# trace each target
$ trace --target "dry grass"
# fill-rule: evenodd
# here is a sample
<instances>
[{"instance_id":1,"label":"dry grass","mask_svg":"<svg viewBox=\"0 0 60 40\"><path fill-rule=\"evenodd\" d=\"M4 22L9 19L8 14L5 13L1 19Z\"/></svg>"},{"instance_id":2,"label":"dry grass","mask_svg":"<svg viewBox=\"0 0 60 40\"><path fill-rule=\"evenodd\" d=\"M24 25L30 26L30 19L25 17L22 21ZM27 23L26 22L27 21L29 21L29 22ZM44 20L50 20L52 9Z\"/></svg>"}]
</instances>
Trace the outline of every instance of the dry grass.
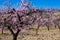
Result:
<instances>
[{"instance_id":1,"label":"dry grass","mask_svg":"<svg viewBox=\"0 0 60 40\"><path fill-rule=\"evenodd\" d=\"M21 32L19 35L17 40L60 40L60 32L58 28L54 29L56 28L52 28L48 31L46 27L40 27L39 30L38 34L40 35L35 35L35 31L36 33L35 29L27 30L25 32ZM4 34L2 35L0 30L0 40L12 40L12 36L8 30L4 30ZM24 35L21 35L22 34Z\"/></svg>"}]
</instances>

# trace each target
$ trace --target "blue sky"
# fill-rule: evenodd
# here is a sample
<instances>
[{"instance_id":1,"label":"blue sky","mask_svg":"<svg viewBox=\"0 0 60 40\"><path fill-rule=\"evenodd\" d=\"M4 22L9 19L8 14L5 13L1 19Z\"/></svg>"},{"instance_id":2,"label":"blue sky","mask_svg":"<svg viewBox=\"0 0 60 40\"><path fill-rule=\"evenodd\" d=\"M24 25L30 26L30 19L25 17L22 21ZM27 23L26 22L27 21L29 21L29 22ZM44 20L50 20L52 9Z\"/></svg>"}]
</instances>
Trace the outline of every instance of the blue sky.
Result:
<instances>
[{"instance_id":1,"label":"blue sky","mask_svg":"<svg viewBox=\"0 0 60 40\"><path fill-rule=\"evenodd\" d=\"M60 10L60 0L31 0L33 6L37 7L38 8L59 8ZM21 0L10 0L11 4L11 7L18 8L20 6ZM4 8L5 7L7 7L8 3L8 1L6 0L0 0L0 6Z\"/></svg>"}]
</instances>

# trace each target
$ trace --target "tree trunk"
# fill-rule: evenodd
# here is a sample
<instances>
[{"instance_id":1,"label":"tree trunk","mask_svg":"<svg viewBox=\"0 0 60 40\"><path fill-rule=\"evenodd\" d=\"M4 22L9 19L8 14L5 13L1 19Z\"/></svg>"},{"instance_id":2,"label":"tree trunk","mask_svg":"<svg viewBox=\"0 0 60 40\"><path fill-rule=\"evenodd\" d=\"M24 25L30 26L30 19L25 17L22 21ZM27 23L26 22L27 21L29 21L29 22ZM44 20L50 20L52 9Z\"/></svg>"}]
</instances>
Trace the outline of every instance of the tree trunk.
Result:
<instances>
[{"instance_id":1,"label":"tree trunk","mask_svg":"<svg viewBox=\"0 0 60 40\"><path fill-rule=\"evenodd\" d=\"M36 35L38 35L38 30L40 26L39 24L36 30Z\"/></svg>"},{"instance_id":2,"label":"tree trunk","mask_svg":"<svg viewBox=\"0 0 60 40\"><path fill-rule=\"evenodd\" d=\"M3 26L2 29L2 33L3 35L4 28Z\"/></svg>"},{"instance_id":3,"label":"tree trunk","mask_svg":"<svg viewBox=\"0 0 60 40\"><path fill-rule=\"evenodd\" d=\"M56 24L55 27L56 28L57 28Z\"/></svg>"},{"instance_id":4,"label":"tree trunk","mask_svg":"<svg viewBox=\"0 0 60 40\"><path fill-rule=\"evenodd\" d=\"M18 29L16 33L14 33L10 26L8 28L9 30L13 36L13 40L17 40L17 37L19 33L21 30Z\"/></svg>"},{"instance_id":5,"label":"tree trunk","mask_svg":"<svg viewBox=\"0 0 60 40\"><path fill-rule=\"evenodd\" d=\"M60 30L60 26L58 25L59 30Z\"/></svg>"},{"instance_id":6,"label":"tree trunk","mask_svg":"<svg viewBox=\"0 0 60 40\"><path fill-rule=\"evenodd\" d=\"M49 25L46 24L46 26L49 32Z\"/></svg>"},{"instance_id":7,"label":"tree trunk","mask_svg":"<svg viewBox=\"0 0 60 40\"><path fill-rule=\"evenodd\" d=\"M49 26L47 26L48 30L49 32Z\"/></svg>"},{"instance_id":8,"label":"tree trunk","mask_svg":"<svg viewBox=\"0 0 60 40\"><path fill-rule=\"evenodd\" d=\"M13 35L13 40L17 40L17 35L15 35L17 34Z\"/></svg>"}]
</instances>

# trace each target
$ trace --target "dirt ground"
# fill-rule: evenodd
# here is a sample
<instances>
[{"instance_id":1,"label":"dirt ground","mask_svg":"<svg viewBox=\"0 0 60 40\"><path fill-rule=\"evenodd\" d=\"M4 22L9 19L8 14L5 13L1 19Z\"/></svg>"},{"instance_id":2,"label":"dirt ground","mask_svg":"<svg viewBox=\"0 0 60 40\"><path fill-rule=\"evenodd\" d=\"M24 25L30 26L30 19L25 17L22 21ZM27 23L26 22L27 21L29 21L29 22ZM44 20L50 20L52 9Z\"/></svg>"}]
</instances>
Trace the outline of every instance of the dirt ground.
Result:
<instances>
[{"instance_id":1,"label":"dirt ground","mask_svg":"<svg viewBox=\"0 0 60 40\"><path fill-rule=\"evenodd\" d=\"M24 31L20 33L19 34L18 39L16 40L60 40L60 32L58 28L50 28L49 32L46 27L40 27L38 31L38 34L40 35L36 35L36 30L34 29ZM0 33L0 40L12 40L12 36L10 32L8 30L4 30L4 34L1 34L1 30Z\"/></svg>"}]
</instances>

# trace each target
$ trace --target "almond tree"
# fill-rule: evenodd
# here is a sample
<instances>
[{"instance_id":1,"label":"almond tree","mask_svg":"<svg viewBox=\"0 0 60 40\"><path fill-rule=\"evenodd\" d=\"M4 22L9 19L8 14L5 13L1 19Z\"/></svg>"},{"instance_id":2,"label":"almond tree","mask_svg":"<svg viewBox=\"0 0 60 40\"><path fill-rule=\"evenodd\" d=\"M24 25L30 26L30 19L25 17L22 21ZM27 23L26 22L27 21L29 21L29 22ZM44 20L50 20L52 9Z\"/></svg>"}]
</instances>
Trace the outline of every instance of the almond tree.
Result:
<instances>
[{"instance_id":1,"label":"almond tree","mask_svg":"<svg viewBox=\"0 0 60 40\"><path fill-rule=\"evenodd\" d=\"M28 19L29 16L31 12L31 11L25 14L24 12L23 15L19 16L21 15L17 13L16 10L12 10L14 11L11 13L15 13L13 14L11 14L11 15L6 18L4 18L4 23L3 23L6 28L7 26L7 28L11 33L13 36L13 40L17 40L17 37L20 31L29 29L32 23L32 22L33 21L29 20ZM15 14L17 16L15 18L13 17L14 18L10 17ZM16 32L14 32L12 27L15 27ZM23 5L27 7L29 5L26 6L24 3ZM10 13L12 12L7 12ZM28 16L27 14L28 14L29 14ZM22 12L23 12L23 11L22 10Z\"/></svg>"}]
</instances>

